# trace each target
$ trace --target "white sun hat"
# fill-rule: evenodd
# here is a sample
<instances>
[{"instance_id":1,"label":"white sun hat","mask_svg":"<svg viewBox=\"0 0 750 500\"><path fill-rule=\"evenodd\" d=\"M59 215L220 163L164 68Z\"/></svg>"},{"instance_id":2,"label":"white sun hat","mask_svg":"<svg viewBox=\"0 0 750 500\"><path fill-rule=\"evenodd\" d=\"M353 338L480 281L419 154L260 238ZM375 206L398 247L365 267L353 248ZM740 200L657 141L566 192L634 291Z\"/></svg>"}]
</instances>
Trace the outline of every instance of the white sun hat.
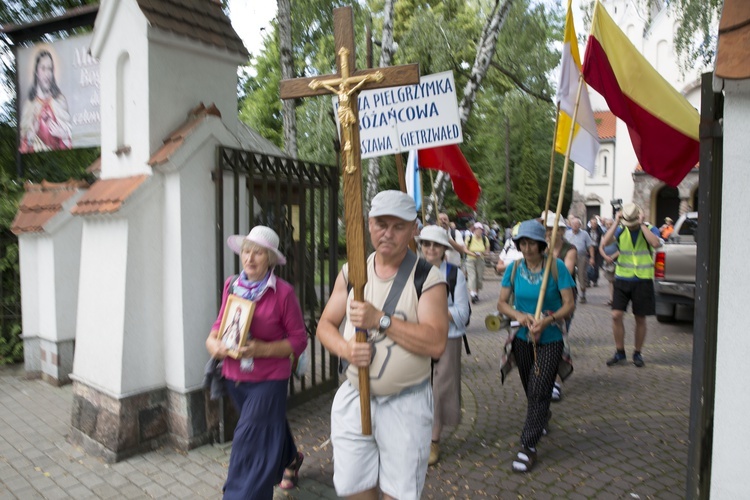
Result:
<instances>
[{"instance_id":1,"label":"white sun hat","mask_svg":"<svg viewBox=\"0 0 750 500\"><path fill-rule=\"evenodd\" d=\"M279 244L279 236L274 230L266 226L259 225L252 228L249 234L245 236L241 235L236 235L230 236L227 240L227 245L237 254L241 254L242 243L246 240L272 251L277 256L279 265L286 265L286 257L278 250Z\"/></svg>"}]
</instances>

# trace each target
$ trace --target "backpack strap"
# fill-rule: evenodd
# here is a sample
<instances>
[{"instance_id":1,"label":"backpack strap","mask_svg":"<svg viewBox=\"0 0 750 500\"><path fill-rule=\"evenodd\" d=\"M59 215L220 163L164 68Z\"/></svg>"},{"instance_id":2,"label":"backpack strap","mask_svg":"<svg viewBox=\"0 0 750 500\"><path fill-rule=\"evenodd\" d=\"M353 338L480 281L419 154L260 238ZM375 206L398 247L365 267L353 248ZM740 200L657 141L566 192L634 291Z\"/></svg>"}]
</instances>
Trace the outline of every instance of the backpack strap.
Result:
<instances>
[{"instance_id":1,"label":"backpack strap","mask_svg":"<svg viewBox=\"0 0 750 500\"><path fill-rule=\"evenodd\" d=\"M416 290L418 301L421 296L422 290L430 271L433 266L425 260L417 257L410 249L399 267L397 274L388 296L384 305L383 311L392 314L408 279L412 269L416 266L414 273L414 285ZM348 276L344 275L347 282L347 292L348 294L354 286L348 280ZM394 309L390 311L386 308L390 305ZM393 304L388 304L390 300Z\"/></svg>"},{"instance_id":2,"label":"backpack strap","mask_svg":"<svg viewBox=\"0 0 750 500\"><path fill-rule=\"evenodd\" d=\"M457 267L447 262L447 273L448 289L448 293L452 300L455 300L454 296L455 288L457 283L457 279L458 269Z\"/></svg>"},{"instance_id":3,"label":"backpack strap","mask_svg":"<svg viewBox=\"0 0 750 500\"><path fill-rule=\"evenodd\" d=\"M421 298L422 290L429 273L433 266L428 262L422 258L418 258L414 275L414 284L416 291L418 300Z\"/></svg>"}]
</instances>

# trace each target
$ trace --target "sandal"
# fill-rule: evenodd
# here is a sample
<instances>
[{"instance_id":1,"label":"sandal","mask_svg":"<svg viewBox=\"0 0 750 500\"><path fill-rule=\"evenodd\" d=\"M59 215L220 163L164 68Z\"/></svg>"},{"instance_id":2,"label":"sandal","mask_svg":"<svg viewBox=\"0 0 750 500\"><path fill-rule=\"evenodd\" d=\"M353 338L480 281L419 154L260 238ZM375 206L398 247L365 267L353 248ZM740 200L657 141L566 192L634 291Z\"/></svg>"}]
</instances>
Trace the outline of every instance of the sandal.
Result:
<instances>
[{"instance_id":1,"label":"sandal","mask_svg":"<svg viewBox=\"0 0 750 500\"><path fill-rule=\"evenodd\" d=\"M514 472L527 473L531 471L533 467L536 462L537 455L536 450L532 451L532 450L524 446L517 454L516 459L513 461L512 466Z\"/></svg>"},{"instance_id":2,"label":"sandal","mask_svg":"<svg viewBox=\"0 0 750 500\"><path fill-rule=\"evenodd\" d=\"M279 484L279 488L286 490L290 490L297 487L299 479L299 471L304 460L304 455L299 451L296 460L288 467L284 471L282 480Z\"/></svg>"}]
</instances>

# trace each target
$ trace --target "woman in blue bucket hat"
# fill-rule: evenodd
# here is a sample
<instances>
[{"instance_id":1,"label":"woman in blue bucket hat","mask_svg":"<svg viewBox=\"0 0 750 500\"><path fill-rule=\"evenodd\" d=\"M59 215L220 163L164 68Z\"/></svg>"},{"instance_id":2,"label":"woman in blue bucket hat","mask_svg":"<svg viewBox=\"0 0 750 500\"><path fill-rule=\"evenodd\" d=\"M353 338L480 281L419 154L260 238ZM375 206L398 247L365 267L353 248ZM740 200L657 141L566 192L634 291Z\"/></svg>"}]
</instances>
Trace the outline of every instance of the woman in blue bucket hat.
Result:
<instances>
[{"instance_id":1,"label":"woman in blue bucket hat","mask_svg":"<svg viewBox=\"0 0 750 500\"><path fill-rule=\"evenodd\" d=\"M512 263L504 273L497 311L518 322L519 327L512 341L512 351L527 398L527 412L520 440L521 447L511 467L517 472L530 472L537 459L537 443L546 430L550 414L549 410L553 385L564 348L561 325L566 317L570 316L574 309L573 289L575 285L563 261L557 258L553 263L557 268L551 270L543 300L542 313L539 319L534 318L541 289L546 261L545 250L547 246L545 228L536 220L523 221L513 239L524 258ZM513 293L513 304L509 303Z\"/></svg>"}]
</instances>

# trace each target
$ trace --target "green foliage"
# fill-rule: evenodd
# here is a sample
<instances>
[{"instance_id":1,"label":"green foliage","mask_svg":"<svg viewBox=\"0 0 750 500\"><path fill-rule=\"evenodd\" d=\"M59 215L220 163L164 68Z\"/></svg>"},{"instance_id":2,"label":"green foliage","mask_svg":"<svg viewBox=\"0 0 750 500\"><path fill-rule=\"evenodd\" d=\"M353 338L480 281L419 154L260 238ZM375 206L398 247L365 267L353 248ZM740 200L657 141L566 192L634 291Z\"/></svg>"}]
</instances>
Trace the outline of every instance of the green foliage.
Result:
<instances>
[{"instance_id":1,"label":"green foliage","mask_svg":"<svg viewBox=\"0 0 750 500\"><path fill-rule=\"evenodd\" d=\"M555 93L549 80L561 58L555 41L561 40L564 10L530 0L516 0L501 31L493 64L483 82L470 118L464 129L464 142L461 146L484 191L478 209L480 218L501 220L531 216L543 208L554 122L554 109L550 97ZM490 5L486 0L400 0L395 4L394 39L398 46L392 64L419 63L421 75L453 70L459 95L468 79L476 48ZM283 142L281 108L278 96L279 68L278 38L275 25L259 55L254 59L245 88L246 96L241 106L241 118L280 146ZM325 74L334 70L332 11L335 2L318 0L292 10L294 59L298 76ZM330 96L301 99L297 103L298 147L300 158L329 164L336 163L335 143L338 139ZM505 214L505 116L511 120L511 214ZM399 184L393 157L381 157L379 189L398 189ZM384 0L368 0L366 5L372 13L372 37L377 41L382 33ZM355 5L355 25L358 67L363 67L365 50L362 36L365 12ZM449 190L444 201L445 209L452 214L469 210ZM431 192L429 170L421 177L426 199ZM376 66L380 50L376 44L373 49Z\"/></svg>"},{"instance_id":2,"label":"green foliage","mask_svg":"<svg viewBox=\"0 0 750 500\"><path fill-rule=\"evenodd\" d=\"M671 2L669 6L677 16L677 27L674 41L675 49L680 59L680 68L684 70L702 65L711 68L715 59L717 40L716 21L720 18L723 0L677 0Z\"/></svg>"},{"instance_id":3,"label":"green foliage","mask_svg":"<svg viewBox=\"0 0 750 500\"><path fill-rule=\"evenodd\" d=\"M0 170L0 365L18 362L23 360L23 343L20 337L21 330L20 303L20 278L17 239L10 231L12 221L18 209L18 203L23 193L23 188L20 183L10 178L4 171Z\"/></svg>"}]
</instances>

